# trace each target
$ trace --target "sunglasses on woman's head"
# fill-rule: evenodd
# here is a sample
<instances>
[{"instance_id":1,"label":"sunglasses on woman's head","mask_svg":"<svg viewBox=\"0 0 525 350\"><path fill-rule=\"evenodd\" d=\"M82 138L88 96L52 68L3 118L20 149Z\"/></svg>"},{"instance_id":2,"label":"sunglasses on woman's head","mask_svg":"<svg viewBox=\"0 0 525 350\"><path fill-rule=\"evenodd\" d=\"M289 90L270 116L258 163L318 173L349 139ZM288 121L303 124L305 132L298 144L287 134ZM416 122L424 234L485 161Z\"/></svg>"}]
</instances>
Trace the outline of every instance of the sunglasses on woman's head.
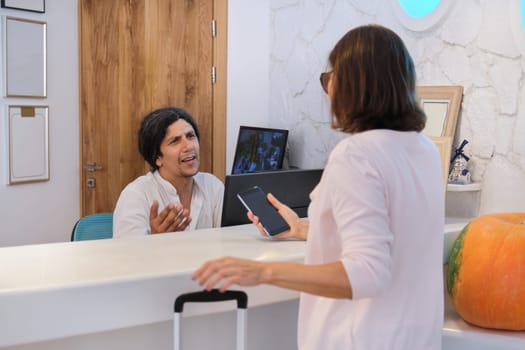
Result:
<instances>
[{"instance_id":1,"label":"sunglasses on woman's head","mask_svg":"<svg viewBox=\"0 0 525 350\"><path fill-rule=\"evenodd\" d=\"M323 89L325 93L328 93L328 86L332 72L333 71L328 71L330 72L325 72L321 73L320 78L320 82Z\"/></svg>"}]
</instances>

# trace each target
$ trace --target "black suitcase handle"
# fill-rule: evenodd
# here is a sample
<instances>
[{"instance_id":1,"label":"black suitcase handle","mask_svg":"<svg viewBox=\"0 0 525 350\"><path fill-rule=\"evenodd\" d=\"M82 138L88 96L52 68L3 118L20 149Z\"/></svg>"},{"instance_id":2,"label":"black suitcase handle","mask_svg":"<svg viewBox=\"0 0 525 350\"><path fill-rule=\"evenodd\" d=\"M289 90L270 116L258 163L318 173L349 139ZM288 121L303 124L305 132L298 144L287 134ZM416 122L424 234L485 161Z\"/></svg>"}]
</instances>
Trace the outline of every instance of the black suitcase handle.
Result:
<instances>
[{"instance_id":1,"label":"black suitcase handle","mask_svg":"<svg viewBox=\"0 0 525 350\"><path fill-rule=\"evenodd\" d=\"M177 297L174 304L174 313L182 313L183 309L184 303L189 302L216 302L221 301L236 300L238 309L247 309L247 294L242 291L238 291L228 290L224 292L221 292L217 289L213 289L210 291L206 291L206 290L195 292L183 294Z\"/></svg>"}]
</instances>

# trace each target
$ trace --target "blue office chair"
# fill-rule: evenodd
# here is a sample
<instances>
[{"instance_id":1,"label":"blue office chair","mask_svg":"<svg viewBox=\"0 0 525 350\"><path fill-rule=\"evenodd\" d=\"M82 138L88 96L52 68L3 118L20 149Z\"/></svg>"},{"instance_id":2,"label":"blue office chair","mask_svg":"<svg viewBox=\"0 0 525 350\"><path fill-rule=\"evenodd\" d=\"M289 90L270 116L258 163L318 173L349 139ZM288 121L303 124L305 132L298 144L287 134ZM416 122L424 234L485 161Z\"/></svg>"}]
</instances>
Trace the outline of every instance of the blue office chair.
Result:
<instances>
[{"instance_id":1,"label":"blue office chair","mask_svg":"<svg viewBox=\"0 0 525 350\"><path fill-rule=\"evenodd\" d=\"M71 241L89 240L102 239L112 238L113 234L112 230L113 226L113 213L110 212L106 213L98 213L85 216L78 220L73 229L71 237Z\"/></svg>"}]
</instances>

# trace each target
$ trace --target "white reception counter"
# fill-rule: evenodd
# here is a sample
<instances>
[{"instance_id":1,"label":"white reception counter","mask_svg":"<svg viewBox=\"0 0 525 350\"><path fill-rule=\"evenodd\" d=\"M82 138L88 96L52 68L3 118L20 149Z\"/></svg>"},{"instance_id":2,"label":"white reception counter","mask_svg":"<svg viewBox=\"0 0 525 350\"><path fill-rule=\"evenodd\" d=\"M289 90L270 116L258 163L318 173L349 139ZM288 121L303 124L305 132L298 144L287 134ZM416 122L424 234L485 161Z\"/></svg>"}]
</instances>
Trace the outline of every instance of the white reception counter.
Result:
<instances>
[{"instance_id":1,"label":"white reception counter","mask_svg":"<svg viewBox=\"0 0 525 350\"><path fill-rule=\"evenodd\" d=\"M47 342L57 339L86 335L169 322L173 316L173 302L176 296L182 293L199 290L199 285L191 280L191 273L206 260L227 255L266 261L303 262L305 243L300 241L272 241L261 238L252 224L231 227L126 239L73 242L0 248L0 347L14 347L23 344ZM255 307L298 299L298 293L270 286L261 286L252 288L243 288L249 295L249 310ZM217 303L200 305L185 310L184 316L209 314L232 309L232 304ZM461 220L448 221L445 235L451 240L466 223ZM525 339L521 336L512 338L522 341L525 349ZM443 258L448 255L447 246Z\"/></svg>"},{"instance_id":2,"label":"white reception counter","mask_svg":"<svg viewBox=\"0 0 525 350\"><path fill-rule=\"evenodd\" d=\"M191 274L205 260L226 255L263 260L302 262L305 243L300 241L272 241L261 238L252 224L233 227L123 239L72 242L0 248L0 347L117 329L171 320L173 316L173 303L176 295L201 289L191 278ZM249 295L249 307L298 298L298 293L266 286L245 289ZM189 309L188 315L225 310L232 307L218 303Z\"/></svg>"}]
</instances>

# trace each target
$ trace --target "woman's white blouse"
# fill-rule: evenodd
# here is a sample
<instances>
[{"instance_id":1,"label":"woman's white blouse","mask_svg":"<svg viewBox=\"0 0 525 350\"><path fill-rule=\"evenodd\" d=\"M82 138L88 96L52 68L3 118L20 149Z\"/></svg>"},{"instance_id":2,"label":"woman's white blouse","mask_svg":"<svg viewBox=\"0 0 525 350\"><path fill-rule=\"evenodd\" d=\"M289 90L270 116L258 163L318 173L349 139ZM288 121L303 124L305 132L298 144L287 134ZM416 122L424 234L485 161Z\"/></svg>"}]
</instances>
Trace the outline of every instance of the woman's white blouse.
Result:
<instances>
[{"instance_id":1,"label":"woman's white blouse","mask_svg":"<svg viewBox=\"0 0 525 350\"><path fill-rule=\"evenodd\" d=\"M308 214L310 222L305 264L320 264L342 261L353 290L353 300L332 299L301 293L298 342L300 349L337 349L440 350L443 319L443 299L442 260L444 225L444 194L439 154L432 141L417 132L399 132L388 130L372 130L351 136L341 141L331 153L320 183L311 194L311 203Z\"/></svg>"}]
</instances>

